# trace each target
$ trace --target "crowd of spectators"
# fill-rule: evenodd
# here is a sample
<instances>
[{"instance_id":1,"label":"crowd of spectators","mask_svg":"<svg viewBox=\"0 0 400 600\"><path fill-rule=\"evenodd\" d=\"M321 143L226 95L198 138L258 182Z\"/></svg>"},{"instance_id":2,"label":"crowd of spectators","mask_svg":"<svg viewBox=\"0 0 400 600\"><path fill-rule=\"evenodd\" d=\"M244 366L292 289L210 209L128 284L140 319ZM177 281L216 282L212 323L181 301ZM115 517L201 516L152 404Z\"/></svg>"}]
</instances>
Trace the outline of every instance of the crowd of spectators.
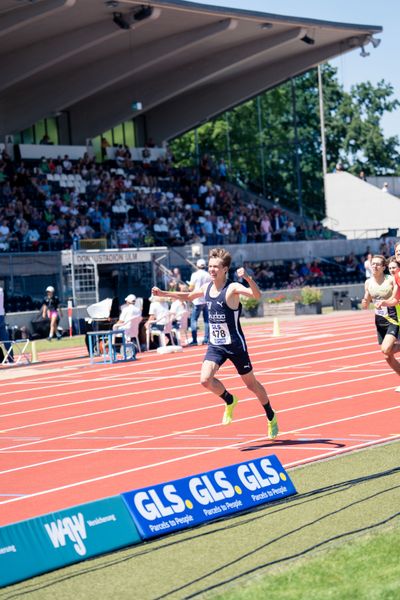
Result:
<instances>
[{"instance_id":1,"label":"crowd of spectators","mask_svg":"<svg viewBox=\"0 0 400 600\"><path fill-rule=\"evenodd\" d=\"M329 238L333 234L318 222L296 224L279 205L269 210L257 203L243 200L242 191L230 191L226 185L226 166L223 160L213 169L206 154L202 159L199 170L192 171L174 166L173 157L167 152L163 158L150 162L146 155L140 162L133 162L129 148L117 147L115 160L98 163L88 155L77 161L72 161L67 155L53 160L44 158L36 162L13 162L4 151L0 160L0 251L59 250L74 247L79 248L81 240L107 238L107 247L112 248L163 245L176 246L199 242L208 245L219 245Z\"/></svg>"},{"instance_id":2,"label":"crowd of spectators","mask_svg":"<svg viewBox=\"0 0 400 600\"><path fill-rule=\"evenodd\" d=\"M368 275L365 265L368 253L359 257L353 253L346 256L334 257L325 260L302 261L280 261L273 264L265 261L246 264L246 269L256 280L261 290L301 288L300 287L307 286L340 285L362 283Z\"/></svg>"}]
</instances>

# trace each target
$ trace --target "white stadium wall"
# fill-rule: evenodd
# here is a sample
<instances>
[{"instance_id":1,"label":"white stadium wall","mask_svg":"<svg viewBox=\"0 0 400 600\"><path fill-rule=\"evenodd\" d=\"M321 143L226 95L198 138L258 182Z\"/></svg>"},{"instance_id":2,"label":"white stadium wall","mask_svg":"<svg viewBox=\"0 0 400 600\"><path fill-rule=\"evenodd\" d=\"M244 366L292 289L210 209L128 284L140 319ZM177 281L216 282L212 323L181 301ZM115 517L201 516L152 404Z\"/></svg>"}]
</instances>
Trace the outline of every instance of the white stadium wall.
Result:
<instances>
[{"instance_id":1,"label":"white stadium wall","mask_svg":"<svg viewBox=\"0 0 400 600\"><path fill-rule=\"evenodd\" d=\"M385 192L361 179L346 172L329 173L325 179L326 191L326 211L327 217L323 224L334 230L345 234L347 238L356 238L363 237L366 230L374 230L375 235L379 235L391 229L397 229L400 225L400 198Z\"/></svg>"}]
</instances>

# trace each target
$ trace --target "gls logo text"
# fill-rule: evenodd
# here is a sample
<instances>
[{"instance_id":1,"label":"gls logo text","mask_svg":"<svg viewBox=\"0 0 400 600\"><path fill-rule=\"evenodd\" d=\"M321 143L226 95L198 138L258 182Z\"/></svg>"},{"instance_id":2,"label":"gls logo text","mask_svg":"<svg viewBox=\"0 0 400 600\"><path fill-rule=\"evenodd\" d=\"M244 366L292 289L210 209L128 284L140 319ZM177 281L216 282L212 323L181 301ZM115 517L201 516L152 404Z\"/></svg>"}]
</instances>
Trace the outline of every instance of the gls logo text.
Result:
<instances>
[{"instance_id":1,"label":"gls logo text","mask_svg":"<svg viewBox=\"0 0 400 600\"><path fill-rule=\"evenodd\" d=\"M193 507L192 499L202 506L206 506L233 497L236 493L241 494L240 486L229 481L224 471L220 470L209 474L190 478L188 482L188 488L191 498L182 499L173 483L167 484L158 490L152 488L135 494L133 500L136 508L142 517L148 521L152 521L181 513ZM249 491L259 490L280 483L279 473L273 468L269 459L265 458L260 461L257 466L254 462L239 465L236 472L241 484Z\"/></svg>"},{"instance_id":2,"label":"gls logo text","mask_svg":"<svg viewBox=\"0 0 400 600\"><path fill-rule=\"evenodd\" d=\"M66 546L67 538L73 543L73 547L77 554L81 556L85 555L87 551L83 542L87 537L86 529L83 514L79 513L76 515L72 515L44 525L44 526L55 549Z\"/></svg>"}]
</instances>

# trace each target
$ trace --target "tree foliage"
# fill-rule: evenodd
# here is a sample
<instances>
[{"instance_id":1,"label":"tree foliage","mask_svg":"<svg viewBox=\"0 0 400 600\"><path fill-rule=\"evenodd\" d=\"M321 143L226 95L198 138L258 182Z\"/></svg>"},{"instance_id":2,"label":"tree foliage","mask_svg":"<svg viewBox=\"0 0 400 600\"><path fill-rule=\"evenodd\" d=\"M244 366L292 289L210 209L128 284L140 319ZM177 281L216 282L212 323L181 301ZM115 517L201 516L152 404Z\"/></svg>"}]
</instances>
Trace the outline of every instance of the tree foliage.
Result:
<instances>
[{"instance_id":1,"label":"tree foliage","mask_svg":"<svg viewBox=\"0 0 400 600\"><path fill-rule=\"evenodd\" d=\"M230 170L230 177L272 198L279 197L282 204L293 209L297 209L300 195L307 215L320 217L324 216L319 100L317 70L313 69L291 81L285 83L229 111L176 139L171 144L171 148L178 162L183 165L195 167L205 153L211 155L216 164L223 156ZM362 170L368 175L400 174L399 140L396 135L385 138L381 124L382 117L400 106L399 100L393 98L394 87L382 80L375 86L369 81L352 87L349 92L345 92L337 78L337 70L328 64L322 66L326 143L328 170L333 170L339 159L349 171L355 174ZM296 168L296 157L299 165L300 177ZM296 116L297 136L294 125Z\"/></svg>"}]
</instances>

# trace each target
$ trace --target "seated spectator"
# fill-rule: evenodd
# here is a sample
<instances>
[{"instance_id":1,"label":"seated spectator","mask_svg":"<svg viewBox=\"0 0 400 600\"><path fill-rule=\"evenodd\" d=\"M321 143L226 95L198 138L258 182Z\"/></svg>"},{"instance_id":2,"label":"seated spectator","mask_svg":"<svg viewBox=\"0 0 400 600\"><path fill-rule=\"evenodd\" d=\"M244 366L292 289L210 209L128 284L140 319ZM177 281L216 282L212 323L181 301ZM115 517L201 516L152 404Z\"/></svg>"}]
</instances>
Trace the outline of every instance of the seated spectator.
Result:
<instances>
[{"instance_id":1,"label":"seated spectator","mask_svg":"<svg viewBox=\"0 0 400 600\"><path fill-rule=\"evenodd\" d=\"M107 157L107 148L111 146L110 145L107 139L103 136L102 138L101 136L101 152L102 158L104 161Z\"/></svg>"},{"instance_id":2,"label":"seated spectator","mask_svg":"<svg viewBox=\"0 0 400 600\"><path fill-rule=\"evenodd\" d=\"M180 270L178 267L174 267L170 275L167 279L167 286L170 291L178 291L180 290L180 286L182 283L182 278Z\"/></svg>"},{"instance_id":3,"label":"seated spectator","mask_svg":"<svg viewBox=\"0 0 400 600\"><path fill-rule=\"evenodd\" d=\"M26 221L22 221L18 232L18 236L20 244L21 251L29 251L38 249L38 244L40 236L36 229L30 229L29 225Z\"/></svg>"},{"instance_id":4,"label":"seated spectator","mask_svg":"<svg viewBox=\"0 0 400 600\"><path fill-rule=\"evenodd\" d=\"M63 161L62 160L62 165L64 172L68 174L72 172L72 164L70 160L68 155L65 155Z\"/></svg>"},{"instance_id":5,"label":"seated spectator","mask_svg":"<svg viewBox=\"0 0 400 600\"><path fill-rule=\"evenodd\" d=\"M93 228L89 225L89 219L81 218L79 225L75 229L74 233L78 238L82 240L89 239L93 239L94 237L94 232Z\"/></svg>"},{"instance_id":6,"label":"seated spectator","mask_svg":"<svg viewBox=\"0 0 400 600\"><path fill-rule=\"evenodd\" d=\"M262 262L259 267L255 269L254 278L257 283L262 290L268 289L274 286L274 282L275 274L271 267L266 262Z\"/></svg>"},{"instance_id":7,"label":"seated spectator","mask_svg":"<svg viewBox=\"0 0 400 600\"><path fill-rule=\"evenodd\" d=\"M174 329L179 329L182 317L185 313L188 314L189 310L187 302L183 301L177 298L171 305L170 310L170 320ZM178 291L188 291L188 286L184 285L179 285L177 292Z\"/></svg>"},{"instance_id":8,"label":"seated spectator","mask_svg":"<svg viewBox=\"0 0 400 600\"><path fill-rule=\"evenodd\" d=\"M124 149L122 145L119 145L116 150L115 155L115 160L119 168L123 167L125 163L125 153Z\"/></svg>"},{"instance_id":9,"label":"seated spectator","mask_svg":"<svg viewBox=\"0 0 400 600\"><path fill-rule=\"evenodd\" d=\"M346 257L345 262L345 269L347 273L356 273L358 268L358 261L354 253L351 253Z\"/></svg>"},{"instance_id":10,"label":"seated spectator","mask_svg":"<svg viewBox=\"0 0 400 600\"><path fill-rule=\"evenodd\" d=\"M136 304L136 296L133 294L129 294L125 299L126 304L121 307L121 312L118 321L113 325L113 329L116 330L120 329L122 330L129 329L132 319L137 316L141 316L141 310Z\"/></svg>"},{"instance_id":11,"label":"seated spectator","mask_svg":"<svg viewBox=\"0 0 400 600\"><path fill-rule=\"evenodd\" d=\"M1 250L5 251L9 249L9 241L11 233L8 225L8 221L7 219L3 219L0 226L0 250Z\"/></svg>"},{"instance_id":12,"label":"seated spectator","mask_svg":"<svg viewBox=\"0 0 400 600\"><path fill-rule=\"evenodd\" d=\"M265 214L262 219L260 225L260 229L261 237L262 241L267 242L271 242L272 240L272 235L273 231L271 221L268 215L269 214Z\"/></svg>"},{"instance_id":13,"label":"seated spectator","mask_svg":"<svg viewBox=\"0 0 400 600\"><path fill-rule=\"evenodd\" d=\"M297 229L295 225L293 220L290 220L288 223L287 227L287 231L289 238L289 240L293 241L297 239Z\"/></svg>"},{"instance_id":14,"label":"seated spectator","mask_svg":"<svg viewBox=\"0 0 400 600\"><path fill-rule=\"evenodd\" d=\"M319 265L318 261L316 260L311 263L310 270L314 278L323 278L324 276L324 274Z\"/></svg>"},{"instance_id":15,"label":"seated spectator","mask_svg":"<svg viewBox=\"0 0 400 600\"><path fill-rule=\"evenodd\" d=\"M300 265L299 270L299 274L305 283L307 283L312 279L311 264L311 263L307 262L309 263L304 263Z\"/></svg>"},{"instance_id":16,"label":"seated spectator","mask_svg":"<svg viewBox=\"0 0 400 600\"><path fill-rule=\"evenodd\" d=\"M165 327L170 323L170 319L169 306L166 298L161 297L151 296L150 298L149 317L145 324L145 328L149 331L150 335L150 341L153 341L153 337L150 333L155 330L164 331Z\"/></svg>"},{"instance_id":17,"label":"seated spectator","mask_svg":"<svg viewBox=\"0 0 400 600\"><path fill-rule=\"evenodd\" d=\"M174 167L170 161L157 161L149 170L134 164L122 175L109 168L107 162L100 165L87 155L72 165L67 154L52 161L43 160L31 170L22 162L16 166L3 152L0 161L0 221L7 219L10 232L9 240L1 242L3 250L18 250L20 225L22 219L28 223L29 229L38 231L42 242L54 240L48 226L55 221L60 231L63 247L68 248L73 243L74 231L78 226L70 223L72 218L87 218L94 237L106 236L111 247L118 248L118 236L126 218L129 217L131 241L126 241L124 231L122 244L168 245L175 246L197 242L209 245L265 242L298 239L326 239L332 233L317 222L311 225L306 233L302 225L296 226L278 204L268 211L249 198L243 199L241 192L222 188L213 178L211 158L204 156L205 175L198 186L196 173ZM76 176L72 187L60 186L60 177L70 172ZM119 163L125 168L129 149L118 146ZM162 229L156 239L155 233L160 223ZM50 172L54 174L54 179L45 177ZM40 248L45 250L49 244L43 243ZM218 167L214 173L218 180Z\"/></svg>"},{"instance_id":18,"label":"seated spectator","mask_svg":"<svg viewBox=\"0 0 400 600\"><path fill-rule=\"evenodd\" d=\"M39 143L39 144L48 145L52 145L53 143L48 135L49 134L44 134L44 135L41 139Z\"/></svg>"}]
</instances>

